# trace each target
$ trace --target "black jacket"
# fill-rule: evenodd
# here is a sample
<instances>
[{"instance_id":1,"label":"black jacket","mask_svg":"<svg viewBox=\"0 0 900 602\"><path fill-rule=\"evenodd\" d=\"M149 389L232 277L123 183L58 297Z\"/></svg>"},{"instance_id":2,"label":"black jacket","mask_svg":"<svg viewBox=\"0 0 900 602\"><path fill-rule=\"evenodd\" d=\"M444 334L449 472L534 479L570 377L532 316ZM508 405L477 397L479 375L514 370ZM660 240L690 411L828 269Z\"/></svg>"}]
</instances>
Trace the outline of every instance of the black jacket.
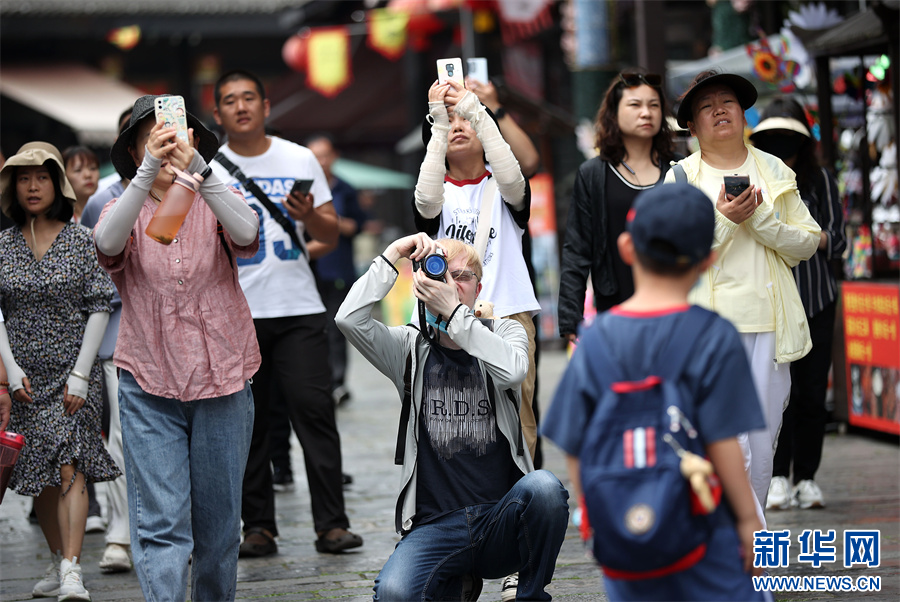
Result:
<instances>
[{"instance_id":1,"label":"black jacket","mask_svg":"<svg viewBox=\"0 0 900 602\"><path fill-rule=\"evenodd\" d=\"M607 241L607 204L605 196L608 161L596 157L582 163L577 173L569 209L562 255L558 308L559 335L576 334L583 317L587 277L590 272L595 302L600 298L615 295L619 289L615 276L611 253L607 252L609 245L615 245L617 241ZM663 160L663 173L669 169L669 163Z\"/></svg>"},{"instance_id":2,"label":"black jacket","mask_svg":"<svg viewBox=\"0 0 900 602\"><path fill-rule=\"evenodd\" d=\"M568 214L562 254L558 309L558 322L560 335L575 334L583 318L588 272L591 276L595 299L602 295L611 295L617 293L618 287L614 277L611 256L606 251L607 216L605 198L605 187L608 162L596 157L583 163L577 173Z\"/></svg>"}]
</instances>

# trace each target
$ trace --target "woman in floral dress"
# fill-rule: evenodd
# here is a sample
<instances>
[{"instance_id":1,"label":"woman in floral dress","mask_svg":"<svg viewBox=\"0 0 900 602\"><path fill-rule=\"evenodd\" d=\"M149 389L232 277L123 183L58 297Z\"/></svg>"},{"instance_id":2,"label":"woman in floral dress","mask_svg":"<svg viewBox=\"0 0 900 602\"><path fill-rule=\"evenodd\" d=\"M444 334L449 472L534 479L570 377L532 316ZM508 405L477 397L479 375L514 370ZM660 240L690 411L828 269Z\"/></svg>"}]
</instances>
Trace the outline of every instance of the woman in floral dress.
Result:
<instances>
[{"instance_id":1,"label":"woman in floral dress","mask_svg":"<svg viewBox=\"0 0 900 602\"><path fill-rule=\"evenodd\" d=\"M10 430L24 435L27 439L10 481L10 488L22 495L34 496L36 513L51 552L58 555L32 593L36 597L59 596L60 600L91 600L81 581L80 557L88 505L85 483L112 480L121 474L103 446L101 438L101 368L95 358L109 317L113 289L109 277L98 265L90 231L71 222L75 194L67 181L60 152L50 144L34 142L25 145L0 169L0 209L18 225L0 233L0 305L6 323L0 323L0 354L7 371L13 399Z\"/></svg>"}]
</instances>

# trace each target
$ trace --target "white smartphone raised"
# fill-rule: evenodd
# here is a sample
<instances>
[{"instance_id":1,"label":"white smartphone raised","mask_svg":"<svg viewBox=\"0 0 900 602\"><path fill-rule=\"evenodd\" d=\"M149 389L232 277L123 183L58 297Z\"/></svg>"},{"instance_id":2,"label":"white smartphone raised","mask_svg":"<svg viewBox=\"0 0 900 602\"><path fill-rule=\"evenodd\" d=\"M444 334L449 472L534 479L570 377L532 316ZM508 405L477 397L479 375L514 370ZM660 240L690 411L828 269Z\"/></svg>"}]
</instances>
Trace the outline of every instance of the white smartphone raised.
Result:
<instances>
[{"instance_id":1,"label":"white smartphone raised","mask_svg":"<svg viewBox=\"0 0 900 602\"><path fill-rule=\"evenodd\" d=\"M464 76L461 59L457 57L455 58L438 59L437 63L438 79L440 84L444 84L449 80L457 81L460 85L464 86Z\"/></svg>"},{"instance_id":2,"label":"white smartphone raised","mask_svg":"<svg viewBox=\"0 0 900 602\"><path fill-rule=\"evenodd\" d=\"M488 75L487 59L484 57L475 57L467 59L467 75L472 78L483 84L488 83L489 80Z\"/></svg>"},{"instance_id":3,"label":"white smartphone raised","mask_svg":"<svg viewBox=\"0 0 900 602\"><path fill-rule=\"evenodd\" d=\"M155 98L155 112L157 123L161 120L164 122L164 127L175 127L177 136L188 142L188 129L184 99L180 96L173 95Z\"/></svg>"}]
</instances>

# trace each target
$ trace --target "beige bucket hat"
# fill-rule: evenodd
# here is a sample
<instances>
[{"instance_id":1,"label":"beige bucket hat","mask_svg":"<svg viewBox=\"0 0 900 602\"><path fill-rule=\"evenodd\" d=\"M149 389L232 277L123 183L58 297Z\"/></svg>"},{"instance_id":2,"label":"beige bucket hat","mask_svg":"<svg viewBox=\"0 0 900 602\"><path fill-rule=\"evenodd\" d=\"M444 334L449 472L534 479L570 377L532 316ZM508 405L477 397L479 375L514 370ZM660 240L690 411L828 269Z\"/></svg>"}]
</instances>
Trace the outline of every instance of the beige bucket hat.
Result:
<instances>
[{"instance_id":1,"label":"beige bucket hat","mask_svg":"<svg viewBox=\"0 0 900 602\"><path fill-rule=\"evenodd\" d=\"M15 166L30 166L43 165L47 160L56 166L63 195L71 204L75 204L76 194L66 177L64 163L60 152L54 145L44 142L29 142L22 146L15 155L7 159L0 173L0 209L5 215L10 216L10 208L16 201L16 188L12 180Z\"/></svg>"}]
</instances>

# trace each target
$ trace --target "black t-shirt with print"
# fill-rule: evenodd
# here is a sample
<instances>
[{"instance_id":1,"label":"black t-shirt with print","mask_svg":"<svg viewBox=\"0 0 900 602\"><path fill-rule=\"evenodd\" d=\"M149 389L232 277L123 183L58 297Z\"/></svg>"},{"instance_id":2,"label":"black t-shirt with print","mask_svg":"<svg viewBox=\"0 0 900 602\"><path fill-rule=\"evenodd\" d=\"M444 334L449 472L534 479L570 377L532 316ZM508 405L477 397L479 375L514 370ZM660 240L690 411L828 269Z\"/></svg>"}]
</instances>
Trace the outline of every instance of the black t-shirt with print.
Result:
<instances>
[{"instance_id":1,"label":"black t-shirt with print","mask_svg":"<svg viewBox=\"0 0 900 602\"><path fill-rule=\"evenodd\" d=\"M497 502L505 495L521 475L511 456L509 445L497 426L496 413L491 404L483 377L476 360L465 351L448 349L434 344L425 364L422 400L419 413L419 437L417 457L417 506L414 521L416 525L428 522L466 506Z\"/></svg>"}]
</instances>

